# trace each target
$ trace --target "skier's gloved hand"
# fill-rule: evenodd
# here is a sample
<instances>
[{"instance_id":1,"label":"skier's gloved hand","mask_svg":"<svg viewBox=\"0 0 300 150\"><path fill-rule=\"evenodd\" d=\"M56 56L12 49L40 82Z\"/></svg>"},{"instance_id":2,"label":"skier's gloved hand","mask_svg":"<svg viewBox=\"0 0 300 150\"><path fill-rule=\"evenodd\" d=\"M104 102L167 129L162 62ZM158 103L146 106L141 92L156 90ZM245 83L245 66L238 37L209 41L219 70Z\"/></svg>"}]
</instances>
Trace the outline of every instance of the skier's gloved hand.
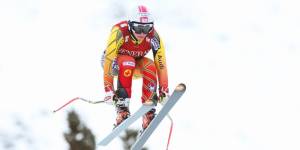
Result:
<instances>
[{"instance_id":1,"label":"skier's gloved hand","mask_svg":"<svg viewBox=\"0 0 300 150\"><path fill-rule=\"evenodd\" d=\"M115 103L114 99L115 95L114 91L109 91L105 93L105 98L104 99L105 103L109 104L110 105L114 105Z\"/></svg>"},{"instance_id":2,"label":"skier's gloved hand","mask_svg":"<svg viewBox=\"0 0 300 150\"><path fill-rule=\"evenodd\" d=\"M167 87L166 88L162 87L159 87L159 104L160 102L163 106L169 98L169 91Z\"/></svg>"}]
</instances>

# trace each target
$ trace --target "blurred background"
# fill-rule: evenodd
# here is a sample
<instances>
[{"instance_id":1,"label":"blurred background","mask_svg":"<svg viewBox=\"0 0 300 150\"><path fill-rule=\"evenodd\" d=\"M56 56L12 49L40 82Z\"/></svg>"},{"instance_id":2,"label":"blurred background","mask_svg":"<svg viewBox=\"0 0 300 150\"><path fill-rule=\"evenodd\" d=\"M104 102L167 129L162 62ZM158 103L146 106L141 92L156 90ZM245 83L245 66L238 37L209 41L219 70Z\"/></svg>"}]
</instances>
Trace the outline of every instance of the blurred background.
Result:
<instances>
[{"instance_id":1,"label":"blurred background","mask_svg":"<svg viewBox=\"0 0 300 150\"><path fill-rule=\"evenodd\" d=\"M79 101L73 103L57 113L52 111L74 97L78 96L93 100L102 100L104 96L102 73L100 59L112 26L122 20L126 20L132 7L139 3L148 6L155 19L155 26L165 43L169 75L170 91L180 82L187 84L187 92L171 111L175 123L169 150L195 149L204 150L300 150L300 144L300 26L300 15L299 2L295 0L212 0L208 1L200 0L121 0L8 0L0 0L0 150L66 150L77 144L70 141L71 137L88 146L82 149L95 149L99 150L126 149L126 139L118 138L106 147L95 147L95 143L111 132L116 117L114 107L103 104L92 105ZM150 150L165 149L170 125L169 120L165 119L149 139L145 146ZM141 80L135 80L133 84L133 95L130 108L134 113L141 104ZM123 133L123 137L136 132L141 128L141 119L130 127L130 131ZM83 142L86 137L90 142Z\"/></svg>"}]
</instances>

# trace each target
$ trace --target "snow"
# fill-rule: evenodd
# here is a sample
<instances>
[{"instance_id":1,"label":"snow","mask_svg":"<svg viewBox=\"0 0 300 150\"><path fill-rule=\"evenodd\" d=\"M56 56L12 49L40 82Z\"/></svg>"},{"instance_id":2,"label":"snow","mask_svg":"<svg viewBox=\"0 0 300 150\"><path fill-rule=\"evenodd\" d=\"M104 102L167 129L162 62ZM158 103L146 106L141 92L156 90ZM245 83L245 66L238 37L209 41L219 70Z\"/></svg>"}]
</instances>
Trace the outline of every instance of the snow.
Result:
<instances>
[{"instance_id":1,"label":"snow","mask_svg":"<svg viewBox=\"0 0 300 150\"><path fill-rule=\"evenodd\" d=\"M215 150L300 150L300 123L299 119L300 97L300 20L299 3L293 0L230 0L226 1L218 0L203 1L191 0L182 1L166 0L134 0L88 0L84 1L58 0L47 1L43 0L0 0L0 104L0 149L16 150L21 149L39 150L68 149L62 133L68 131L66 116L68 111L73 110L79 112L81 120L93 131L98 141L111 131L115 116L113 107L106 105L92 105L78 101L53 115L52 110L77 96L100 101L103 97L102 71L100 64L100 59L112 25L127 17L129 11L135 3L145 3L152 11L156 19L155 25L165 43L169 73L170 86L171 90L180 82L186 83L187 91L171 112L174 122L174 128L170 150L192 149ZM170 123L166 118L145 145L151 149L165 149ZM135 92L131 104L132 113L139 107L141 92ZM115 140L107 147L100 147L97 149L121 149L121 140ZM141 80L134 81L133 91L141 91ZM140 121L131 127L139 129L141 125Z\"/></svg>"}]
</instances>

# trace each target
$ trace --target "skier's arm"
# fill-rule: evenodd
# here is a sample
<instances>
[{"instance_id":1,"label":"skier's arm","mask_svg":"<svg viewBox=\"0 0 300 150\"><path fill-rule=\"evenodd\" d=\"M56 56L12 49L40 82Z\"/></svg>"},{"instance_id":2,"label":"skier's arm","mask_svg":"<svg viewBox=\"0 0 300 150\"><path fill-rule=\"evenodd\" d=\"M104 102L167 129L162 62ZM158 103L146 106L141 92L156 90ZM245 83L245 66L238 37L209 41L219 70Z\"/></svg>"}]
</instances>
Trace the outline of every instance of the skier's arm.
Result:
<instances>
[{"instance_id":1,"label":"skier's arm","mask_svg":"<svg viewBox=\"0 0 300 150\"><path fill-rule=\"evenodd\" d=\"M151 40L152 48L154 56L154 60L157 70L158 79L159 83L159 91L161 92L163 91L168 93L168 79L167 66L166 61L165 50L164 45L162 40L157 33L156 31L153 39Z\"/></svg>"},{"instance_id":2,"label":"skier's arm","mask_svg":"<svg viewBox=\"0 0 300 150\"><path fill-rule=\"evenodd\" d=\"M114 82L114 78L112 70L113 61L116 59L118 52L119 47L122 45L123 41L122 33L118 27L113 27L108 41L107 44L104 60L104 67L103 65L104 71L104 84L105 90L106 92L113 91L114 91L114 87L113 82Z\"/></svg>"}]
</instances>

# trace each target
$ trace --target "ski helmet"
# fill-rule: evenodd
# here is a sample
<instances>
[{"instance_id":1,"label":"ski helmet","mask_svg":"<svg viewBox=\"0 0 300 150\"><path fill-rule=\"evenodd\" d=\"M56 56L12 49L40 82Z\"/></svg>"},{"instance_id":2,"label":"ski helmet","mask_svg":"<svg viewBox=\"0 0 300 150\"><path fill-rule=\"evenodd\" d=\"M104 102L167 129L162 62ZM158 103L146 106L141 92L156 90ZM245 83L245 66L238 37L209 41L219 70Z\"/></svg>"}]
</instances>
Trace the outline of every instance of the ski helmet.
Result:
<instances>
[{"instance_id":1,"label":"ski helmet","mask_svg":"<svg viewBox=\"0 0 300 150\"><path fill-rule=\"evenodd\" d=\"M148 10L148 8L146 6L142 5L138 5L133 11L131 15L130 21L132 22L145 23L153 23L154 20L153 20L152 16Z\"/></svg>"},{"instance_id":2,"label":"ski helmet","mask_svg":"<svg viewBox=\"0 0 300 150\"><path fill-rule=\"evenodd\" d=\"M137 34L143 33L147 34L148 33L152 30L154 21L151 14L149 12L146 6L142 5L139 5L134 11L131 15L131 18L129 20L129 25L131 30L134 30Z\"/></svg>"}]
</instances>

